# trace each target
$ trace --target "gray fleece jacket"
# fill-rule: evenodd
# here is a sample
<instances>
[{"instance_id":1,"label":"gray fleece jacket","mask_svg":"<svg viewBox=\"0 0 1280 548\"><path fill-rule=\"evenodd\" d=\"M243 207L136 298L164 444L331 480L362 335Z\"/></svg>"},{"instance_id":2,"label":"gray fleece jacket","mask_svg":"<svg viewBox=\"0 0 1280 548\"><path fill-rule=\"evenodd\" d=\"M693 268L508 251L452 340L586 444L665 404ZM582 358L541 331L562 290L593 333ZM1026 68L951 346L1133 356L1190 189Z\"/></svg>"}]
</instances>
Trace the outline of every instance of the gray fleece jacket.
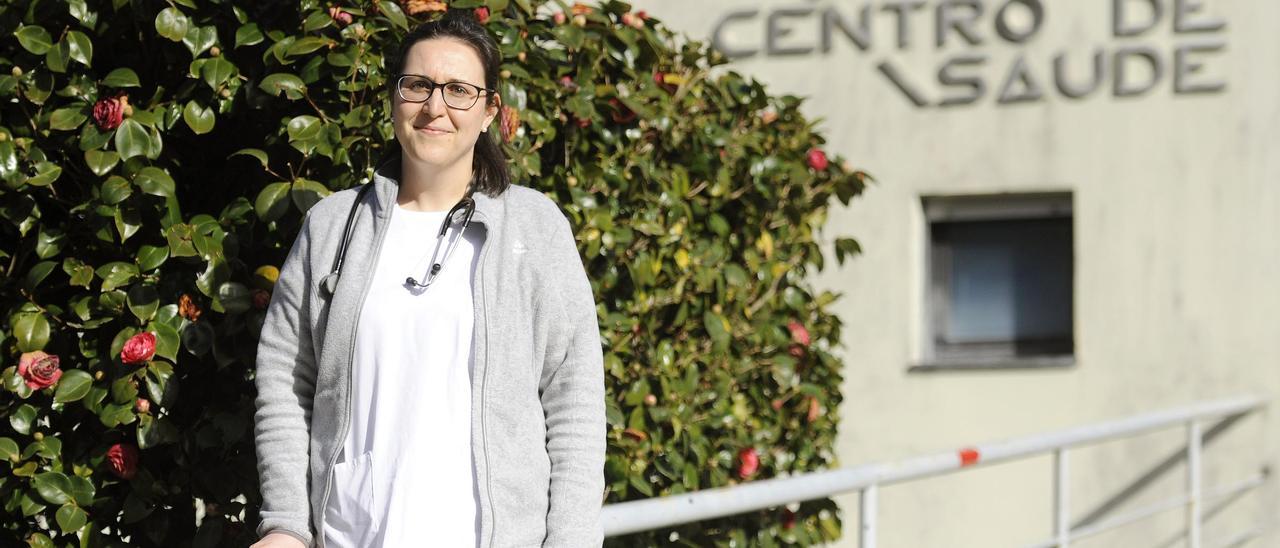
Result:
<instances>
[{"instance_id":1,"label":"gray fleece jacket","mask_svg":"<svg viewBox=\"0 0 1280 548\"><path fill-rule=\"evenodd\" d=\"M598 546L603 542L599 517L604 485L605 422L602 352L593 297L567 220L552 201L537 191L514 185L496 198L476 193L476 211L468 229L484 235L474 276L474 331L471 430L479 496L480 548L522 546ZM351 371L357 322L397 194L398 181L377 173L357 212L344 265L333 296L327 299L317 287L330 271L357 188L341 191L323 199L308 211L300 232L280 272L261 333L257 356L255 436L263 502L258 533L285 532L312 546L322 547L324 510L331 488L331 471L349 429ZM423 246L432 245L432 235L423 235ZM430 530L423 530L424 542L430 542Z\"/></svg>"}]
</instances>

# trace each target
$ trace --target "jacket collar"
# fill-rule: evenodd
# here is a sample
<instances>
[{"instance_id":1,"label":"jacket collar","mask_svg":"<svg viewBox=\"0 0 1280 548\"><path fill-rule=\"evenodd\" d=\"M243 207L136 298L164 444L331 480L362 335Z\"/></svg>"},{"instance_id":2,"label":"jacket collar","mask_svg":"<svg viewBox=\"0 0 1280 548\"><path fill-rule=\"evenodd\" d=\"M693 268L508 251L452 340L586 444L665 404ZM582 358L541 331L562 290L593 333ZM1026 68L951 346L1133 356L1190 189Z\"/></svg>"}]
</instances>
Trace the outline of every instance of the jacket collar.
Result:
<instances>
[{"instance_id":1,"label":"jacket collar","mask_svg":"<svg viewBox=\"0 0 1280 548\"><path fill-rule=\"evenodd\" d=\"M372 182L374 186L373 192L374 196L375 214L380 218L389 217L398 194L399 180L399 166L393 161L375 170ZM496 223L500 220L503 207L502 196L492 197L476 191L472 196L476 204L475 212L472 221L487 225L490 230L496 229Z\"/></svg>"}]
</instances>

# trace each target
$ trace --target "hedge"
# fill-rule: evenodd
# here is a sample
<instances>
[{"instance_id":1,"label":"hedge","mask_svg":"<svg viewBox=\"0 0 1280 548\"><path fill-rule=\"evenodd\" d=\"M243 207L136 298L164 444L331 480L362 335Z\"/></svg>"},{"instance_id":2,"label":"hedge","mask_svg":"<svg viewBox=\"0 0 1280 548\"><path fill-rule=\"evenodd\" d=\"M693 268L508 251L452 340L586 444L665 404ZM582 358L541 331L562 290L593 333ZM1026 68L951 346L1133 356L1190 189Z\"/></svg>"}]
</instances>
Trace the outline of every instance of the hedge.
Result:
<instances>
[{"instance_id":1,"label":"hedge","mask_svg":"<svg viewBox=\"0 0 1280 548\"><path fill-rule=\"evenodd\" d=\"M824 142L793 97L770 95L762 85L734 72L706 45L677 36L653 18L617 0L591 5L525 0L290 2L168 0L17 0L0 9L0 300L4 398L0 398L0 544L42 546L241 546L253 543L259 500L252 433L254 353L271 286L306 209L331 192L364 183L392 139L383 56L412 25L453 8L481 19L499 41L503 56L502 115L495 123L511 156L515 179L552 196L570 217L596 295L606 358L609 436L605 502L634 500L832 467L842 363L832 354L842 323L827 311L837 295L816 291L805 278L828 258L857 254L855 240L819 236L830 206L860 194L869 177L823 152ZM820 543L840 536L839 516L832 501L818 501L611 540L613 544L759 545Z\"/></svg>"}]
</instances>

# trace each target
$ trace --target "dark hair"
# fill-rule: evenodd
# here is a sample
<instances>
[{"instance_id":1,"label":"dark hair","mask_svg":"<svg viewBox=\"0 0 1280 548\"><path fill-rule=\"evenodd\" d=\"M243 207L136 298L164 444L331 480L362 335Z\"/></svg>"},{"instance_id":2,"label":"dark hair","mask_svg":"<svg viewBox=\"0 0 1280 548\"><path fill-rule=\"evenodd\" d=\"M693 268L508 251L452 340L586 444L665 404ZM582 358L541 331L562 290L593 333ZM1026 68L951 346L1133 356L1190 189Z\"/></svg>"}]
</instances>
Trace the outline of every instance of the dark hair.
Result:
<instances>
[{"instance_id":1,"label":"dark hair","mask_svg":"<svg viewBox=\"0 0 1280 548\"><path fill-rule=\"evenodd\" d=\"M388 91L395 94L396 76L403 71L405 59L412 46L421 41L437 38L453 38L471 46L480 57L483 67L486 88L497 89L501 57L497 43L469 11L451 12L439 19L419 25L405 36L393 56L386 59L386 66L391 76L388 80ZM473 155L473 190L495 197L503 193L512 182L506 153L493 136L495 132L482 132L476 142ZM398 143L394 143L379 164L398 171L402 152ZM492 105L497 99L493 93L486 93L485 105ZM394 102L394 94L390 98Z\"/></svg>"}]
</instances>

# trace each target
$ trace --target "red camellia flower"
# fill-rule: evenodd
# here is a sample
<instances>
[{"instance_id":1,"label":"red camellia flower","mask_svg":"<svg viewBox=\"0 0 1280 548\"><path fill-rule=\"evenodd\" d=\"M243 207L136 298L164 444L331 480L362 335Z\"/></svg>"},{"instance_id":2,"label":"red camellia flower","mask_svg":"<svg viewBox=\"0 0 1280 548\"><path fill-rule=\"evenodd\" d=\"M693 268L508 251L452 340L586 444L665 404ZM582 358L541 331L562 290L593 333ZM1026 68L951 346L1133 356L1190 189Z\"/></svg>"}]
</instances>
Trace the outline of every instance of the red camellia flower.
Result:
<instances>
[{"instance_id":1,"label":"red camellia flower","mask_svg":"<svg viewBox=\"0 0 1280 548\"><path fill-rule=\"evenodd\" d=\"M145 362L153 357L155 352L156 338L154 334L150 332L142 332L131 337L125 344L121 351L120 356L123 363L128 364L137 364Z\"/></svg>"},{"instance_id":2,"label":"red camellia flower","mask_svg":"<svg viewBox=\"0 0 1280 548\"><path fill-rule=\"evenodd\" d=\"M811 341L809 332L807 330L803 325L794 320L788 323L787 327L794 342L805 347L809 346Z\"/></svg>"},{"instance_id":3,"label":"red camellia flower","mask_svg":"<svg viewBox=\"0 0 1280 548\"><path fill-rule=\"evenodd\" d=\"M617 98L610 98L609 103L613 109L611 113L611 118L615 123L622 124L626 124L632 122L637 118L637 114L628 107Z\"/></svg>"},{"instance_id":4,"label":"red camellia flower","mask_svg":"<svg viewBox=\"0 0 1280 548\"><path fill-rule=\"evenodd\" d=\"M474 10L475 18L482 24L486 23L490 16L490 10L486 7L479 7Z\"/></svg>"},{"instance_id":5,"label":"red camellia flower","mask_svg":"<svg viewBox=\"0 0 1280 548\"><path fill-rule=\"evenodd\" d=\"M114 475L123 479L132 479L136 473L139 456L137 447L132 444L124 443L118 443L111 446L106 455L109 468Z\"/></svg>"},{"instance_id":6,"label":"red camellia flower","mask_svg":"<svg viewBox=\"0 0 1280 548\"><path fill-rule=\"evenodd\" d=\"M782 526L784 530L789 530L794 528L797 521L797 517L795 513L789 509L783 509Z\"/></svg>"},{"instance_id":7,"label":"red camellia flower","mask_svg":"<svg viewBox=\"0 0 1280 548\"><path fill-rule=\"evenodd\" d=\"M739 460L738 475L741 479L747 479L752 476L758 471L759 465L759 458L758 454L754 448L745 448L740 451L738 455Z\"/></svg>"},{"instance_id":8,"label":"red camellia flower","mask_svg":"<svg viewBox=\"0 0 1280 548\"><path fill-rule=\"evenodd\" d=\"M109 131L118 127L123 121L125 108L127 105L127 96L120 94L116 96L104 98L97 101L93 108L93 117L96 124L102 131Z\"/></svg>"},{"instance_id":9,"label":"red camellia flower","mask_svg":"<svg viewBox=\"0 0 1280 548\"><path fill-rule=\"evenodd\" d=\"M265 290L257 289L252 294L252 303L255 308L261 310L266 310L269 305L271 297L271 293Z\"/></svg>"},{"instance_id":10,"label":"red camellia flower","mask_svg":"<svg viewBox=\"0 0 1280 548\"><path fill-rule=\"evenodd\" d=\"M345 26L351 24L353 20L352 14L344 11L338 7L331 7L329 10L329 14L332 19L341 26Z\"/></svg>"},{"instance_id":11,"label":"red camellia flower","mask_svg":"<svg viewBox=\"0 0 1280 548\"><path fill-rule=\"evenodd\" d=\"M817 148L809 149L807 156L808 166L817 171L823 171L827 169L829 163L825 152Z\"/></svg>"},{"instance_id":12,"label":"red camellia flower","mask_svg":"<svg viewBox=\"0 0 1280 548\"><path fill-rule=\"evenodd\" d=\"M48 354L42 351L37 351L22 354L17 369L18 374L24 379L26 385L34 390L41 389L55 385L63 374L59 366L60 359L56 356Z\"/></svg>"}]
</instances>

